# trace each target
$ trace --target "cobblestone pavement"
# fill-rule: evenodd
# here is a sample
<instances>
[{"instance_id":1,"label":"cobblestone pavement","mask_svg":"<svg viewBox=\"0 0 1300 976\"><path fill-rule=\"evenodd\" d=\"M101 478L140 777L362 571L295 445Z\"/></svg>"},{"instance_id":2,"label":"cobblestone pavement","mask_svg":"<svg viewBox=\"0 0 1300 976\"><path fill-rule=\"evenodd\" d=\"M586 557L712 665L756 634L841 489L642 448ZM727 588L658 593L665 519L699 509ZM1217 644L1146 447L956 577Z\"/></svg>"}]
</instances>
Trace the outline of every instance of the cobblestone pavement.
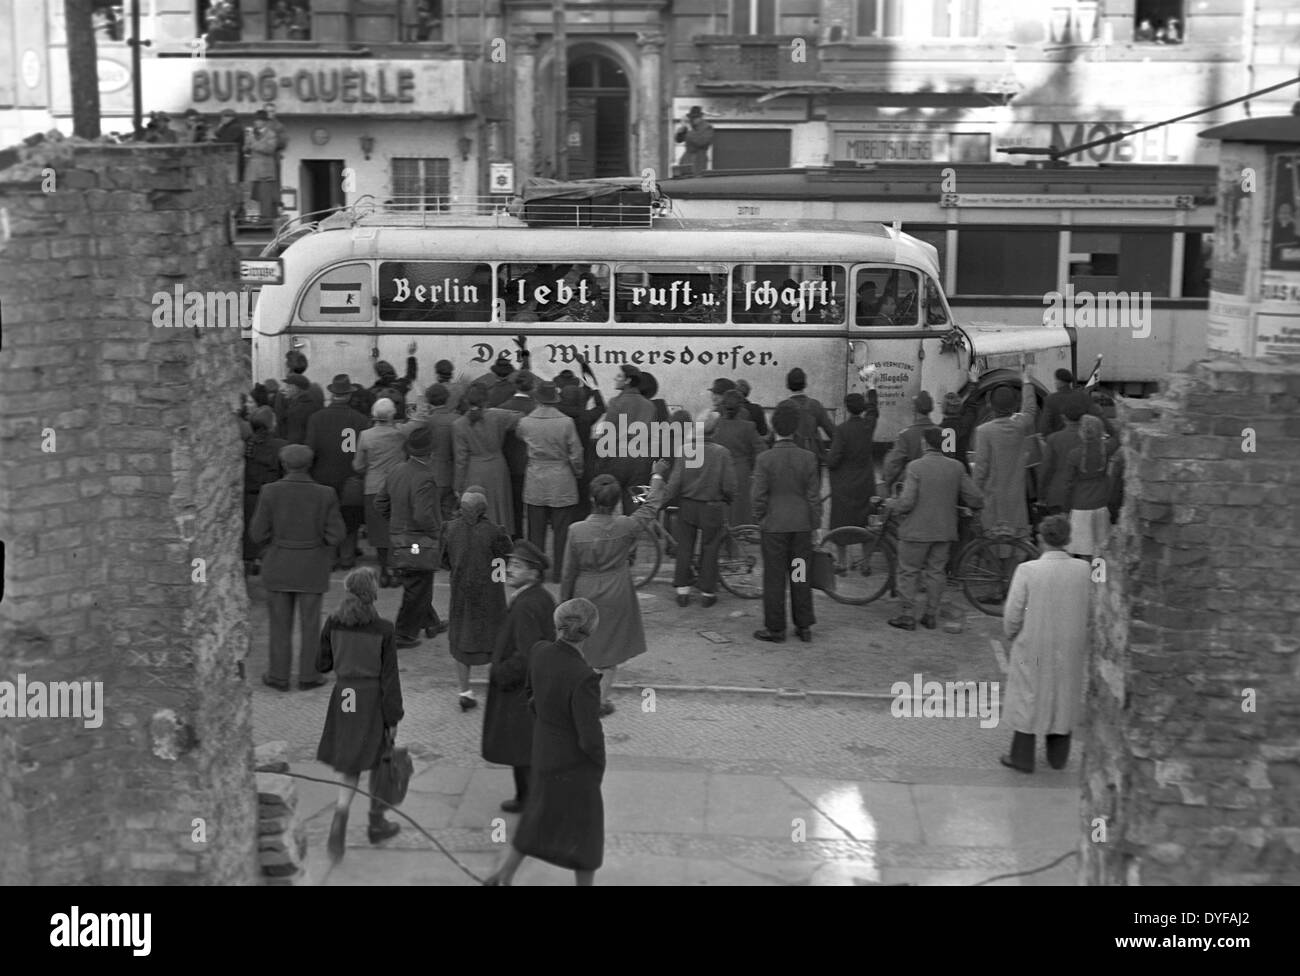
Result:
<instances>
[{"instance_id":1,"label":"cobblestone pavement","mask_svg":"<svg viewBox=\"0 0 1300 976\"><path fill-rule=\"evenodd\" d=\"M606 864L597 877L602 884L972 884L997 876L1041 868L1077 847L1077 758L1066 771L1021 776L997 764L1008 735L998 729L982 729L978 719L894 718L886 701L854 700L827 704L768 696L656 692L652 701L630 688L616 695L619 710L605 721L609 763L605 782ZM450 685L419 680L405 683L407 717L398 733L418 762L404 810L480 877L491 870L514 823L496 805L511 794L510 772L478 758L482 709L461 713ZM409 825L382 849L371 849L364 839L364 800L354 806L349 856L331 872L322 853L336 791L333 786L299 781L300 806L309 828L311 882L362 884L468 884L472 881ZM287 740L294 771L333 780L331 772L313 760L329 689L279 694L257 684L254 693L256 740ZM516 879L521 884L571 884L570 874L529 860ZM1050 870L1005 882L1073 884L1073 857Z\"/></svg>"}]
</instances>

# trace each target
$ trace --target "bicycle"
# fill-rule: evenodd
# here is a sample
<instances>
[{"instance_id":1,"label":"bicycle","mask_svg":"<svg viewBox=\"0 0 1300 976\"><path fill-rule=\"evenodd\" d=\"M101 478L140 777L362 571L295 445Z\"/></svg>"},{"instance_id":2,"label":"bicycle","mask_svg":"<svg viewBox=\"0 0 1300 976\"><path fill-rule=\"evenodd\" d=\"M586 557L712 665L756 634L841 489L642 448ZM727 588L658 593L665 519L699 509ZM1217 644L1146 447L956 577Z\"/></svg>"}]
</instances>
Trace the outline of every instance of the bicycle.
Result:
<instances>
[{"instance_id":1,"label":"bicycle","mask_svg":"<svg viewBox=\"0 0 1300 976\"><path fill-rule=\"evenodd\" d=\"M1018 537L985 535L969 508L958 507L964 526L963 537L970 536L948 560L947 582L960 585L968 602L979 611L992 616L1001 616L1015 565L1038 557L1039 550L1026 540ZM836 586L826 592L837 602L853 605L864 605L872 602L888 591L896 595L897 555L897 517L891 508L884 515L874 514L868 519L868 527L846 526L829 530L819 548L842 547L849 551L858 546L858 558L849 560L848 566L836 569ZM873 504L879 506L880 498L873 498Z\"/></svg>"},{"instance_id":2,"label":"bicycle","mask_svg":"<svg viewBox=\"0 0 1300 976\"><path fill-rule=\"evenodd\" d=\"M728 592L742 599L757 599L762 597L762 568L760 528L750 524L735 526L724 525L718 560L719 582ZM655 578L664 557L676 558L676 541L663 523L667 514L675 509L664 508L656 519L644 523L636 545L629 557L629 567L635 588L642 588ZM649 493L649 486L638 486L633 489L633 501L642 505ZM694 556L693 565L698 570L698 551Z\"/></svg>"}]
</instances>

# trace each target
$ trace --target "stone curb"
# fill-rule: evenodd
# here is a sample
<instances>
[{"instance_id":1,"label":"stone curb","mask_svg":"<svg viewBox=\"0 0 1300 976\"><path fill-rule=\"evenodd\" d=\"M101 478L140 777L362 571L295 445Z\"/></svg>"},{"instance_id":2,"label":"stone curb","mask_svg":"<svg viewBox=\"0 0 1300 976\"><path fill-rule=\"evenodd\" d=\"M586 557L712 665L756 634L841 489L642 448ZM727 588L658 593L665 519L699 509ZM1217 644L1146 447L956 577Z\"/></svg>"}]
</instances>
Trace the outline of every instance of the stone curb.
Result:
<instances>
[{"instance_id":1,"label":"stone curb","mask_svg":"<svg viewBox=\"0 0 1300 976\"><path fill-rule=\"evenodd\" d=\"M682 685L647 683L614 683L613 689L619 691L633 691L637 693L646 688L652 688L657 695L661 693L678 694L712 694L745 697L768 697L785 700L837 699L851 701L893 701L896 696L888 693L807 690L797 689L700 685ZM471 686L482 689L486 693L487 679L471 679Z\"/></svg>"}]
</instances>

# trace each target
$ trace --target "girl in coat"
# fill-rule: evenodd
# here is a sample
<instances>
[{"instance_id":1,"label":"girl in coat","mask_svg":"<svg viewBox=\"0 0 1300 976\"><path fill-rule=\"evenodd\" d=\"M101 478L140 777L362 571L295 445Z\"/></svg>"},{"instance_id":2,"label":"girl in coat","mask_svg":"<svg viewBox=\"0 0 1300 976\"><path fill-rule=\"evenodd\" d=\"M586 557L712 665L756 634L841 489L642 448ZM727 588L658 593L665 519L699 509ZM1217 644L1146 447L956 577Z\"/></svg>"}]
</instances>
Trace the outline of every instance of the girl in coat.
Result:
<instances>
[{"instance_id":1,"label":"girl in coat","mask_svg":"<svg viewBox=\"0 0 1300 976\"><path fill-rule=\"evenodd\" d=\"M336 677L316 758L339 773L340 786L328 842L329 855L336 862L344 856L349 809L362 771L370 770L369 792L375 793L375 774L385 751L395 740L396 728L404 715L393 622L379 618L375 605L379 583L373 570L367 567L352 570L345 579L345 595L339 609L324 621L316 669L323 674L334 670ZM383 802L371 799L368 838L373 845L395 835L401 827L385 819Z\"/></svg>"},{"instance_id":2,"label":"girl in coat","mask_svg":"<svg viewBox=\"0 0 1300 976\"><path fill-rule=\"evenodd\" d=\"M605 766L605 743L599 717L601 680L585 659L585 649L602 622L595 604L580 597L561 604L553 613L557 640L538 644L533 650L525 689L535 715L531 761L531 793L513 841L500 868L483 883L509 886L522 860L529 855L574 872L577 886L590 886L603 860L604 821L601 788Z\"/></svg>"},{"instance_id":3,"label":"girl in coat","mask_svg":"<svg viewBox=\"0 0 1300 976\"><path fill-rule=\"evenodd\" d=\"M1104 425L1100 418L1090 415L1081 417L1079 430L1080 444L1066 455L1066 491L1070 512L1070 553L1089 559L1098 552L1108 537L1110 525L1108 504L1110 500L1111 486L1108 472L1110 456L1118 449L1118 439L1110 438L1103 443Z\"/></svg>"},{"instance_id":4,"label":"girl in coat","mask_svg":"<svg viewBox=\"0 0 1300 976\"><path fill-rule=\"evenodd\" d=\"M493 580L493 561L510 555L512 544L506 530L486 517L488 503L478 486L473 486L461 498L459 514L449 522L445 530L445 549L450 564L451 580L449 647L455 661L459 687L459 703L462 710L472 709L478 705L470 685L470 667L489 664L498 630L506 616L506 600L502 584Z\"/></svg>"},{"instance_id":5,"label":"girl in coat","mask_svg":"<svg viewBox=\"0 0 1300 976\"><path fill-rule=\"evenodd\" d=\"M489 392L483 385L476 383L470 387L465 398L469 408L465 416L458 419L452 426L455 467L454 488L458 494L465 492L468 485L479 485L485 489L488 517L494 524L511 527L514 523L511 480L508 467L502 450L506 434L513 429L524 415L517 411L486 406Z\"/></svg>"},{"instance_id":6,"label":"girl in coat","mask_svg":"<svg viewBox=\"0 0 1300 976\"><path fill-rule=\"evenodd\" d=\"M622 487L613 475L600 475L591 481L591 516L570 528L563 560L561 601L583 596L597 607L602 622L599 631L594 634L586 658L593 667L602 672L600 715L607 715L615 709L609 698L617 665L647 651L640 610L628 563L645 523L655 518L663 502L667 461L655 461L650 494L646 502L630 516L614 514L622 500Z\"/></svg>"}]
</instances>

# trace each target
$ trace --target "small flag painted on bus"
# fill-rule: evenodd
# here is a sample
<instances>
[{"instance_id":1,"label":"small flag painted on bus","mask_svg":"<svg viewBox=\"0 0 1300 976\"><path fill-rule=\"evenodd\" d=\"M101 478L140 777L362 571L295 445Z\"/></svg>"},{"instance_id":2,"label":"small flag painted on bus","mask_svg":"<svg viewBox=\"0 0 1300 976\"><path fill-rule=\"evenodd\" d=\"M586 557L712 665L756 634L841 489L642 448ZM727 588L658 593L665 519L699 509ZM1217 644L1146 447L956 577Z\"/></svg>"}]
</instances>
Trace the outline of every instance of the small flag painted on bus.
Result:
<instances>
[{"instance_id":1,"label":"small flag painted on bus","mask_svg":"<svg viewBox=\"0 0 1300 976\"><path fill-rule=\"evenodd\" d=\"M360 303L362 284L358 283L320 283L320 313L325 314L360 314L361 310Z\"/></svg>"}]
</instances>

